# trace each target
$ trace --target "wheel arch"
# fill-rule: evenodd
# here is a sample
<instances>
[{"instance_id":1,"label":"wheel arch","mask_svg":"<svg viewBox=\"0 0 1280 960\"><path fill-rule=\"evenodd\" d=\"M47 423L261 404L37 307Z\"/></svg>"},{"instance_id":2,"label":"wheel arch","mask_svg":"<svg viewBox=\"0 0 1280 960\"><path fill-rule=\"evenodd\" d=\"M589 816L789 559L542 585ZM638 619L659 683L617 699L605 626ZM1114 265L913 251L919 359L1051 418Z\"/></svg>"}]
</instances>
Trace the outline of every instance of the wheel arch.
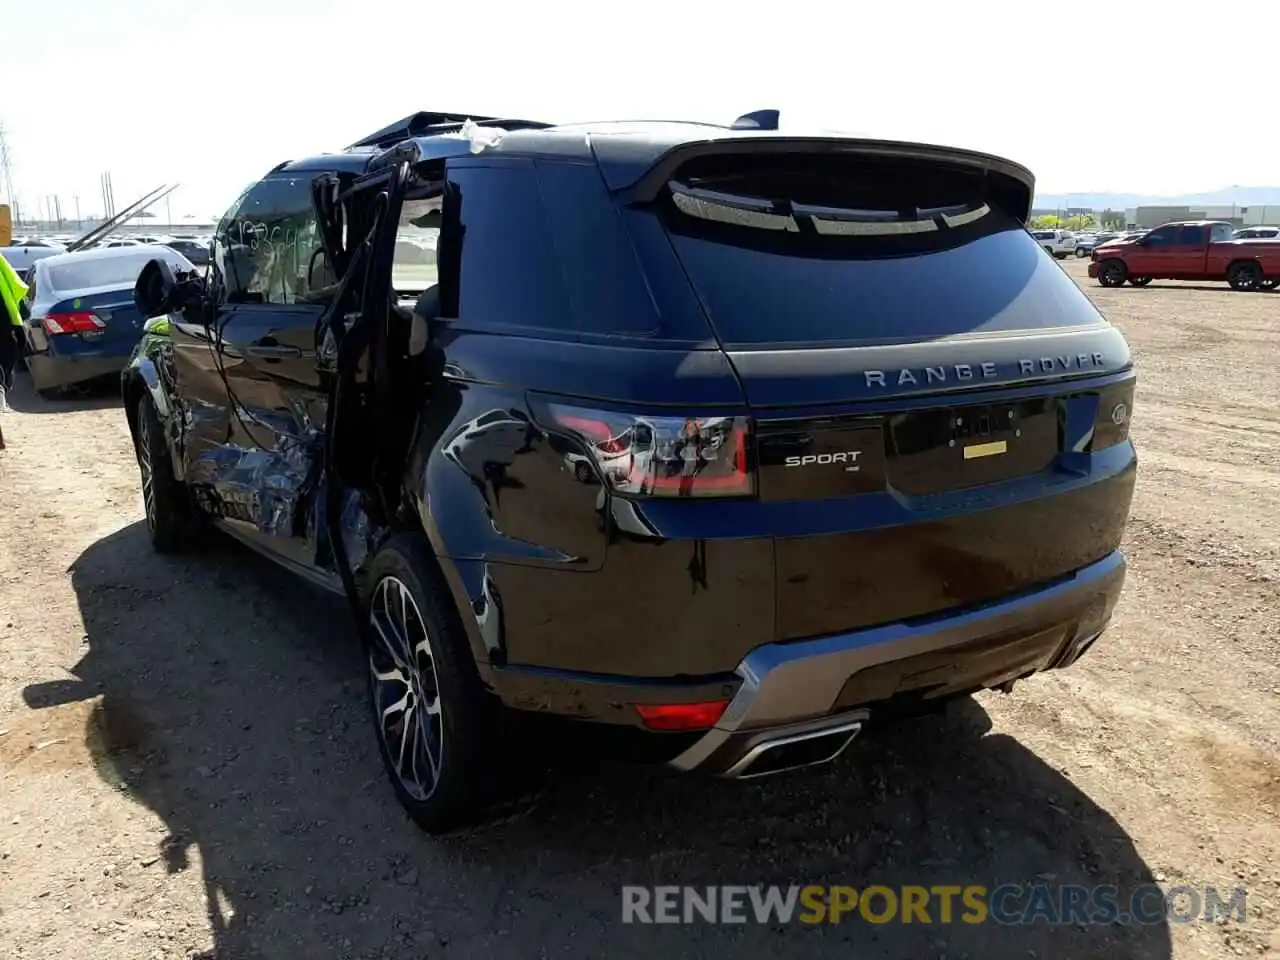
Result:
<instances>
[{"instance_id":1,"label":"wheel arch","mask_svg":"<svg viewBox=\"0 0 1280 960\"><path fill-rule=\"evenodd\" d=\"M458 560L449 556L433 515L429 497L412 491L424 490L425 477L419 477L416 484L406 483L405 500L393 521L380 535L378 549L399 534L415 535L423 545L424 559L434 565L449 593L449 598L468 641L476 668L485 686L492 690L492 668L506 664L505 630L501 622L502 604L485 560ZM366 583L366 590L372 591L374 584Z\"/></svg>"},{"instance_id":2,"label":"wheel arch","mask_svg":"<svg viewBox=\"0 0 1280 960\"><path fill-rule=\"evenodd\" d=\"M135 359L123 372L121 383L121 396L132 438L136 441L138 436L137 409L139 401L145 396L149 396L161 425L172 463L175 479L183 480L182 460L175 446L173 432L171 428L172 407L154 362L150 357L142 356Z\"/></svg>"},{"instance_id":3,"label":"wheel arch","mask_svg":"<svg viewBox=\"0 0 1280 960\"><path fill-rule=\"evenodd\" d=\"M1229 275L1236 267L1244 265L1250 265L1256 267L1261 275L1265 277L1266 274L1258 257L1237 256L1228 263L1225 274Z\"/></svg>"}]
</instances>

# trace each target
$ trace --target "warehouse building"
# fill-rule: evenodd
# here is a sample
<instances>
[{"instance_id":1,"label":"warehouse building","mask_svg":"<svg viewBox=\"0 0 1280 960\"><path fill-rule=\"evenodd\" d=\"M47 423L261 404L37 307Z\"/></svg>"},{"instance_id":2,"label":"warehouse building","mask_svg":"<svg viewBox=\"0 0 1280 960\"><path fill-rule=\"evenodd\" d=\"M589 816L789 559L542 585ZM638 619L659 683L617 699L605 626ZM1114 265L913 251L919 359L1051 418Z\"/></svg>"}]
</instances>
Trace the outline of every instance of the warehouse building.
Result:
<instances>
[{"instance_id":1,"label":"warehouse building","mask_svg":"<svg viewBox=\"0 0 1280 960\"><path fill-rule=\"evenodd\" d=\"M1227 221L1238 227L1280 223L1280 205L1192 205L1162 205L1140 206L1126 209L1126 228L1131 229L1148 229L1172 221L1195 220L1218 220Z\"/></svg>"}]
</instances>

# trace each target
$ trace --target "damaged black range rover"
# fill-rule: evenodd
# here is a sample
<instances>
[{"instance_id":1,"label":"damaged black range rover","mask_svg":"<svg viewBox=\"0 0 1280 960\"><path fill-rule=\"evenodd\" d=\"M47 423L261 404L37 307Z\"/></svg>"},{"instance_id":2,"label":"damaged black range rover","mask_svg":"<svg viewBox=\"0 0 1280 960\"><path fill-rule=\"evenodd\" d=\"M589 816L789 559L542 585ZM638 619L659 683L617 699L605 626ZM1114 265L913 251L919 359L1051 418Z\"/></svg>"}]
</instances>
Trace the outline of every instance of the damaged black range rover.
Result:
<instances>
[{"instance_id":1,"label":"damaged black range rover","mask_svg":"<svg viewBox=\"0 0 1280 960\"><path fill-rule=\"evenodd\" d=\"M905 143L780 135L766 113L730 125L601 123L579 127L419 113L338 153L280 165L247 190L220 223L207 276L171 275L163 262L149 264L136 289L149 329L123 378L123 396L141 470L147 521L157 550L177 549L210 523L351 601L367 651L369 695L382 756L400 801L430 831L476 816L493 785L502 725L536 713L564 716L640 744L677 768L745 778L832 759L870 722L1073 663L1107 627L1125 575L1119 547L1136 475L1128 428L1135 383L1126 342L1025 230L1034 179L1024 167L980 153Z\"/></svg>"}]
</instances>

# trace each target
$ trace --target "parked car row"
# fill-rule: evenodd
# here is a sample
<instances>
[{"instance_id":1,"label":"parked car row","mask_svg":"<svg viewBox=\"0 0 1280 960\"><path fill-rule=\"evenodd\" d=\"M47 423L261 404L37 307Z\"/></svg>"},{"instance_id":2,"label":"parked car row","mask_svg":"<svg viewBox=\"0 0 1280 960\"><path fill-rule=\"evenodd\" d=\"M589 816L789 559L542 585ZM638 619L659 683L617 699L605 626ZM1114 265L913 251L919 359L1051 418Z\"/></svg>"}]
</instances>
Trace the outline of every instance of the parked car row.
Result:
<instances>
[{"instance_id":1,"label":"parked car row","mask_svg":"<svg viewBox=\"0 0 1280 960\"><path fill-rule=\"evenodd\" d=\"M29 289L20 306L23 315L22 362L30 373L34 387L44 396L56 396L69 389L105 376L118 375L140 334L140 323L133 305L133 287L144 265L158 256L176 270L190 271L209 262L209 239L196 236L127 236L109 233L132 212L126 209L117 220L99 224L80 236L20 237L0 252Z\"/></svg>"}]
</instances>

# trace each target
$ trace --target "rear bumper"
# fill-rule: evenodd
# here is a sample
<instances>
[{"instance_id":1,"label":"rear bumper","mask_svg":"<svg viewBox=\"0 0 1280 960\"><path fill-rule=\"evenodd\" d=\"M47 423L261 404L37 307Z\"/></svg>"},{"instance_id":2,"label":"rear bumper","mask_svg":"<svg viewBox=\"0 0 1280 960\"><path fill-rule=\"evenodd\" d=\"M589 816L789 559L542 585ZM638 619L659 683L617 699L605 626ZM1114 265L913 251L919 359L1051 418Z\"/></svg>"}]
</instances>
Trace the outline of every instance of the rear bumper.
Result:
<instances>
[{"instance_id":1,"label":"rear bumper","mask_svg":"<svg viewBox=\"0 0 1280 960\"><path fill-rule=\"evenodd\" d=\"M780 738L809 737L837 730L829 740L834 755L879 708L904 699L930 700L1001 685L1042 670L1070 665L1087 649L1107 625L1120 594L1125 574L1124 557L1118 551L1063 580L1031 593L961 613L913 623L902 623L815 640L767 644L752 651L736 669L743 681L718 724L672 761L677 768L737 776L751 775L753 764L743 762L749 754Z\"/></svg>"},{"instance_id":2,"label":"rear bumper","mask_svg":"<svg viewBox=\"0 0 1280 960\"><path fill-rule=\"evenodd\" d=\"M114 375L118 375L128 362L128 355L57 356L46 353L26 355L26 362L35 388L39 390L51 390Z\"/></svg>"},{"instance_id":3,"label":"rear bumper","mask_svg":"<svg viewBox=\"0 0 1280 960\"><path fill-rule=\"evenodd\" d=\"M1118 550L1062 579L992 603L817 639L767 643L750 650L732 674L682 679L633 678L522 666L480 665L493 692L511 709L586 721L615 754L671 764L679 769L732 777L748 777L833 758L870 721L927 708L958 694L997 687L1043 670L1069 666L1085 652L1108 624L1124 583L1125 560ZM698 703L715 700L730 700L716 727L701 733L654 733L641 728L634 704Z\"/></svg>"},{"instance_id":4,"label":"rear bumper","mask_svg":"<svg viewBox=\"0 0 1280 960\"><path fill-rule=\"evenodd\" d=\"M1100 266L1099 262L1090 262L1087 269L1088 275L1091 278L1096 279L1098 275Z\"/></svg>"}]
</instances>

